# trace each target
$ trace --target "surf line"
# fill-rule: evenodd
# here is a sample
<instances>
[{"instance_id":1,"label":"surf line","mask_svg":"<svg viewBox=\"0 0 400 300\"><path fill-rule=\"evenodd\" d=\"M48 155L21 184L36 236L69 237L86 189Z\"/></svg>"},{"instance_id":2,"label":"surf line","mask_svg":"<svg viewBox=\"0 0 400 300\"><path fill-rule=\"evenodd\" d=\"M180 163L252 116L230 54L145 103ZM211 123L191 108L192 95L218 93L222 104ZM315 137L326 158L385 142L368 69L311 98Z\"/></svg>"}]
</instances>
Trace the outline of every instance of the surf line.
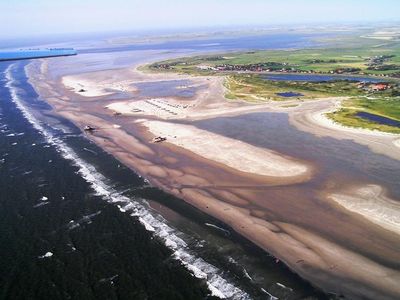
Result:
<instances>
[{"instance_id":1,"label":"surf line","mask_svg":"<svg viewBox=\"0 0 400 300\"><path fill-rule=\"evenodd\" d=\"M17 64L10 64L4 72L5 77L7 80L5 86L9 89L12 101L31 125L46 139L47 143L55 147L63 158L71 161L74 166L78 167L78 172L82 178L86 180L97 195L102 197L107 202L119 205L120 211L128 213L139 220L146 229L162 240L167 247L173 251L173 257L178 260L197 278L205 279L212 295L224 299L243 300L252 299L249 295L219 275L221 271L201 258L194 255L185 241L177 236L182 234L162 221L161 218L134 199L124 196L112 187L108 186L106 178L91 165L87 163L78 156L73 149L68 146L60 138L55 136L41 124L27 108L24 104L18 93L18 83L13 76L13 70L14 72Z\"/></svg>"}]
</instances>

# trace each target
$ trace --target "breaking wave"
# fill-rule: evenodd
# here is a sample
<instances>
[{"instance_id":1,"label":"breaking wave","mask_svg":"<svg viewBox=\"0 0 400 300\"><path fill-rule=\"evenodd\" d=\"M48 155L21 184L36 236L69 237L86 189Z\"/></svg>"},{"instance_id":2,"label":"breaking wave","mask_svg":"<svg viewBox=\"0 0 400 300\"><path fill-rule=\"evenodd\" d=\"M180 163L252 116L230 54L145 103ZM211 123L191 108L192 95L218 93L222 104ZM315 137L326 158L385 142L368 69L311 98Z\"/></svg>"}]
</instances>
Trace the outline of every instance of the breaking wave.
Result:
<instances>
[{"instance_id":1,"label":"breaking wave","mask_svg":"<svg viewBox=\"0 0 400 300\"><path fill-rule=\"evenodd\" d=\"M47 142L55 147L62 157L72 162L72 164L78 168L78 172L90 185L96 195L101 197L108 202L116 204L121 212L128 213L132 216L136 217L146 229L162 240L166 246L172 250L174 258L178 260L196 277L206 280L212 295L222 298L235 299L250 299L249 295L232 284L222 277L222 271L193 254L186 242L180 237L184 234L180 232L163 222L163 218L138 201L123 195L111 186L107 184L107 180L101 173L97 172L95 167L87 163L78 156L72 148L59 138L53 135L49 129L35 118L35 117L26 107L17 93L22 90L17 86L18 82L13 77L12 72L16 64L10 64L4 72L7 81L5 85L9 90L13 102L32 126L43 135Z\"/></svg>"}]
</instances>

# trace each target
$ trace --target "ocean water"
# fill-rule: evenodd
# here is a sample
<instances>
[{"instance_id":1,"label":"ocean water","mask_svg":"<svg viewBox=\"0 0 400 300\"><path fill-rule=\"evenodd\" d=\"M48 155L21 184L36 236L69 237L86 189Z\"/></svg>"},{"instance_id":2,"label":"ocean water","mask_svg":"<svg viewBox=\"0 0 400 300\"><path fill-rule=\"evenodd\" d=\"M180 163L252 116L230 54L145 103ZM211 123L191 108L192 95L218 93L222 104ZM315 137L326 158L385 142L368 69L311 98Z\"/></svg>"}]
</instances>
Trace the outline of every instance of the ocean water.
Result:
<instances>
[{"instance_id":1,"label":"ocean water","mask_svg":"<svg viewBox=\"0 0 400 300\"><path fill-rule=\"evenodd\" d=\"M27 80L24 68L27 62L0 63L0 188L2 243L0 261L0 289L2 298L91 299L203 299L214 296L231 299L297 299L309 297L313 299L330 299L293 273L272 257L232 231L222 223L194 209L180 200L149 185L146 180L123 166L119 162L87 140L80 130L67 121L52 114L49 106L39 99Z\"/></svg>"}]
</instances>

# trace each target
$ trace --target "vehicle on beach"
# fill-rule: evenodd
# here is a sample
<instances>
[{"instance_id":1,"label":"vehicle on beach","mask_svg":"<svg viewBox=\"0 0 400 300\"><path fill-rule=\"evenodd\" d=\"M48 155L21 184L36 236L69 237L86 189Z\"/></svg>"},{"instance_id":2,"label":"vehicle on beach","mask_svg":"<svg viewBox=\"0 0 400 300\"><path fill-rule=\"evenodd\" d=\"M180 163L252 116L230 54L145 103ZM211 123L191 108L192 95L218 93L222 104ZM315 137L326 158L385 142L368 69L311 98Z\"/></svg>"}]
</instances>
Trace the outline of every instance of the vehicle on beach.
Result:
<instances>
[{"instance_id":1,"label":"vehicle on beach","mask_svg":"<svg viewBox=\"0 0 400 300\"><path fill-rule=\"evenodd\" d=\"M84 127L84 131L89 131L87 132L94 131L96 128L89 125L87 125Z\"/></svg>"},{"instance_id":2,"label":"vehicle on beach","mask_svg":"<svg viewBox=\"0 0 400 300\"><path fill-rule=\"evenodd\" d=\"M154 143L159 143L167 140L167 138L165 137L157 136L159 137L155 137L152 141Z\"/></svg>"}]
</instances>

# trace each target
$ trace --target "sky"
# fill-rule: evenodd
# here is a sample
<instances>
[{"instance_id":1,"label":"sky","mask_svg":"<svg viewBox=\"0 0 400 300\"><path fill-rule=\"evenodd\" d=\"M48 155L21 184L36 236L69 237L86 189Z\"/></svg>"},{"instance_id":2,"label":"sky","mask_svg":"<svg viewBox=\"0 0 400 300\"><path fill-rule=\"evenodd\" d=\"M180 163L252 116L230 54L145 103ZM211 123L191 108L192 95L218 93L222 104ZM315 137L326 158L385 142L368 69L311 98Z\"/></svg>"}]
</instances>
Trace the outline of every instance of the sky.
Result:
<instances>
[{"instance_id":1,"label":"sky","mask_svg":"<svg viewBox=\"0 0 400 300\"><path fill-rule=\"evenodd\" d=\"M400 21L400 0L268 0L99 0L0 0L0 39L10 37L54 34L119 31L154 29L195 28L237 26L260 26L282 24L334 23L390 21Z\"/></svg>"}]
</instances>

